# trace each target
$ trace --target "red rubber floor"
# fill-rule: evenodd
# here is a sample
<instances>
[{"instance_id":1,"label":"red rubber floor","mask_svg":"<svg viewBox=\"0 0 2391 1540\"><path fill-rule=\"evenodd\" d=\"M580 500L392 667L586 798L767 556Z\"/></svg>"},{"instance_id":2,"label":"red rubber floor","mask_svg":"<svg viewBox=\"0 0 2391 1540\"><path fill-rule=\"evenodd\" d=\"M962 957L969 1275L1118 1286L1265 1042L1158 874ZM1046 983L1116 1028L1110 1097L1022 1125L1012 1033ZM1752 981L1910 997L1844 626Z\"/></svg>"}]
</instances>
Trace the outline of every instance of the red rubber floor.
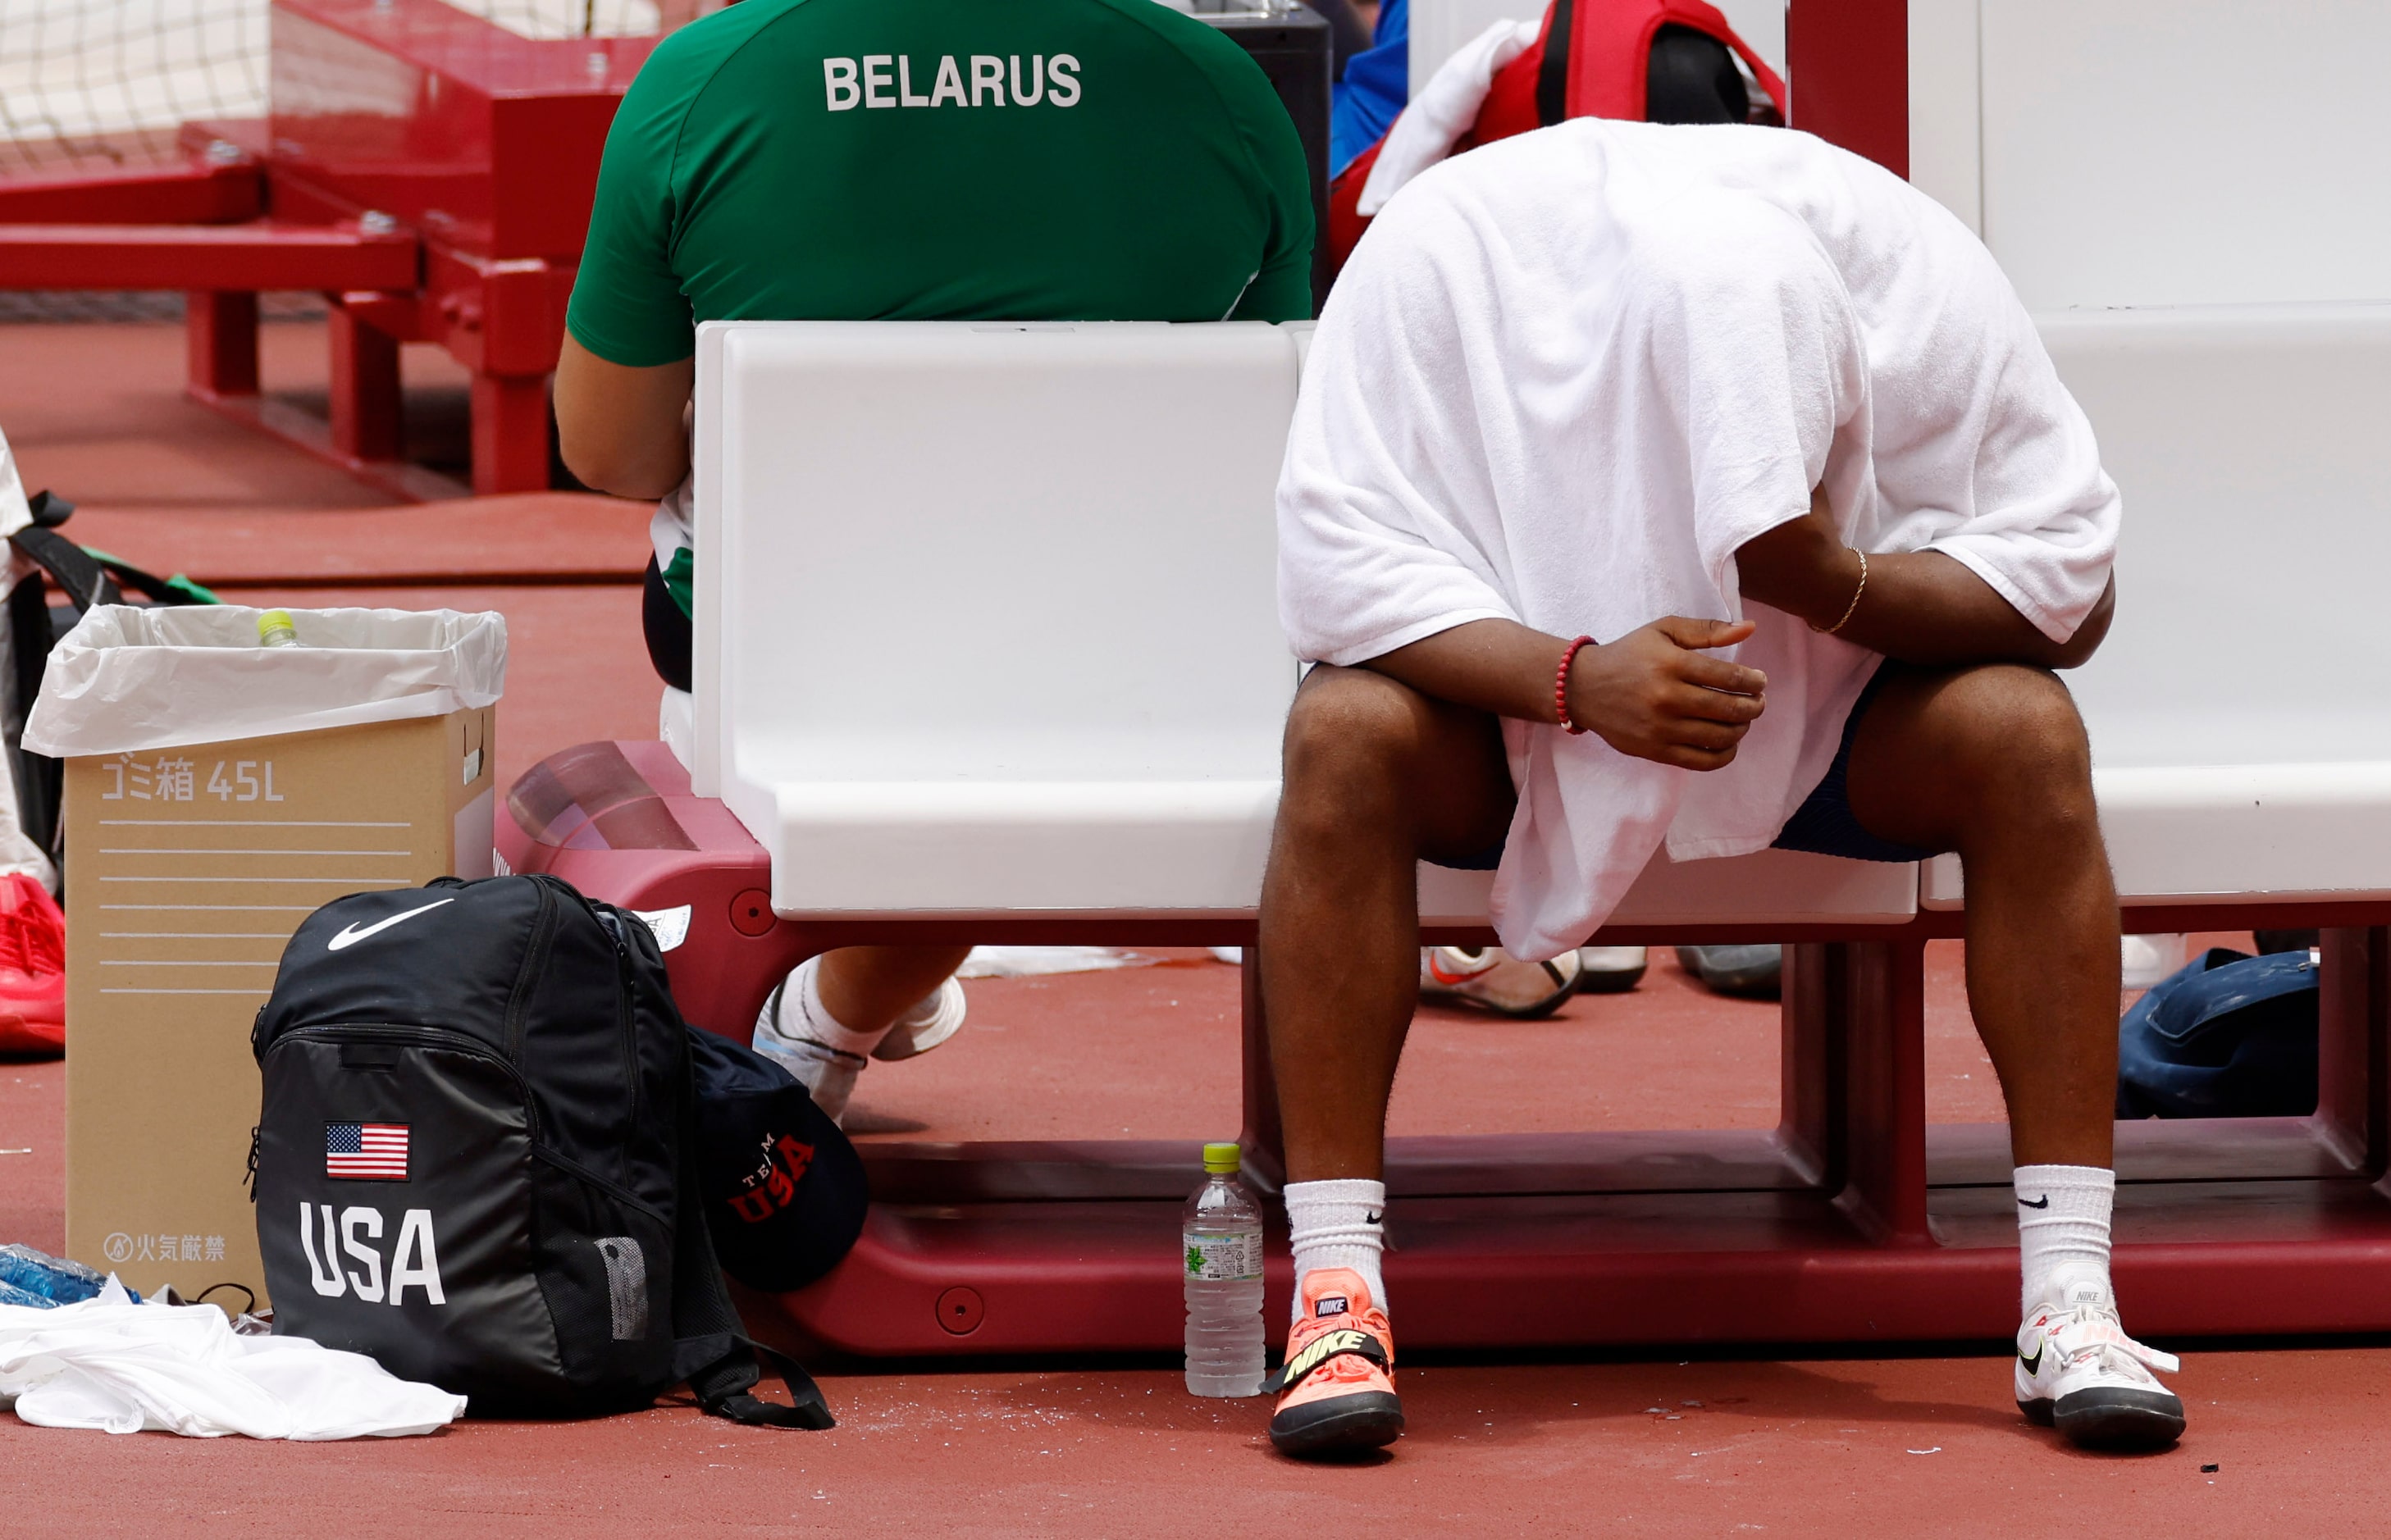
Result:
<instances>
[{"instance_id":1,"label":"red rubber floor","mask_svg":"<svg viewBox=\"0 0 2391 1540\"><path fill-rule=\"evenodd\" d=\"M1434 1362L1402 1371L1411 1431L1391 1457L1365 1468L1308 1469L1268 1452L1263 1402L1208 1403L1186 1396L1168 1365L837 1366L822 1377L842 1427L810 1436L735 1430L678 1406L583 1425L467 1424L428 1440L306 1447L58 1432L0 1420L0 1512L41 1521L15 1533L321 1534L363 1514L405 1514L411 1534L591 1535L661 1533L1180 1536L1195 1518L1207 1532L1268 1534L1296 1520L1315 1534L2003 1534L2377 1533L2391 1484L2380 1459L2391 1350L2192 1351L2178 1384L2192 1411L2191 1433L2176 1452L2134 1461L2078 1456L2024 1424L2009 1404L2005 1356L1756 1361ZM949 1049L867 1080L874 1126L969 1134L1213 1133L1230 1106L1225 1080L1190 1099L1171 1094L1170 1077L1226 1044L1227 967L1190 962L1132 972L973 984L974 1023ZM1765 1074L1725 1059L1756 1007L1712 1011L1665 965L1637 995L1580 1002L1544 1030L1548 1055L1505 1054L1484 1090L1522 1098L1554 1063L1579 1065L1633 1039L1656 1045L1643 1061L1614 1065L1609 1083L1695 1119L1744 1122ZM0 1064L0 1149L31 1149L0 1158L0 1226L38 1245L58 1241L60 1067ZM1453 1129L1479 1113L1433 1095L1424 1067L1463 1059L1480 1069L1506 1027L1439 1011L1418 1024L1402 1113L1415 1131ZM1684 1028L1694 1050L1674 1059L1661 1050ZM1390 1284L1400 1320L1401 1255Z\"/></svg>"},{"instance_id":2,"label":"red rubber floor","mask_svg":"<svg viewBox=\"0 0 2391 1540\"><path fill-rule=\"evenodd\" d=\"M1412 1363L1402 1375L1411 1431L1389 1459L1357 1468L1299 1468L1267 1451L1264 1404L1196 1401L1167 1365L834 1366L823 1380L843 1425L820 1435L740 1431L677 1406L582 1425L467 1424L429 1439L305 1446L58 1432L0 1418L0 1535L320 1535L360 1527L429 1536L722 1534L901 1535L1470 1534L2367 1534L2384 1531L2391 1348L2232 1350L2192 1344L2182 1378L2192 1430L2176 1452L2133 1461L2074 1455L2017 1418L1998 1348L1935 1358ZM974 982L972 1027L938 1054L867 1077L854 1119L863 1137L1221 1136L1235 1129L1234 970L1177 950L1161 966L1096 975ZM1550 1023L1504 1023L1453 1010L1423 1011L1397 1091L1393 1131L1766 1126L1777 1119L1776 1012L1700 994L1660 954L1634 995L1581 998ZM220 516L376 507L381 500L295 453L242 432L175 395L181 340L169 327L0 327L0 414L33 486L52 484L97 510ZM492 607L508 613L515 650L500 727L502 776L558 746L650 731L656 695L637 638L637 590L624 585L328 588L320 563L239 598ZM0 1238L61 1244L62 1068L57 1062L0 1062ZM1997 1094L1969 1031L1954 943L1930 953L1929 1115L1945 1122L1997 1117ZM394 517L376 520L347 578L425 571ZM268 328L268 380L304 392L311 327Z\"/></svg>"}]
</instances>

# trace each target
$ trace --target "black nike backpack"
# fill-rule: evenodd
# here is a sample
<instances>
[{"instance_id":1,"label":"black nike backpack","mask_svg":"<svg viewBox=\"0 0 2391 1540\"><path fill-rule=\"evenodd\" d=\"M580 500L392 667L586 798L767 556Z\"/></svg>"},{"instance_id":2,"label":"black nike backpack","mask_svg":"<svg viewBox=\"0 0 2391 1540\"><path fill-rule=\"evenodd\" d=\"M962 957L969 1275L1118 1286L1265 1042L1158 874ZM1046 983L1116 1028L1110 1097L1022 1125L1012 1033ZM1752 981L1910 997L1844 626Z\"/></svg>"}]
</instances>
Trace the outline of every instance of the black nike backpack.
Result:
<instances>
[{"instance_id":1,"label":"black nike backpack","mask_svg":"<svg viewBox=\"0 0 2391 1540\"><path fill-rule=\"evenodd\" d=\"M653 937L638 918L544 875L437 880L423 889L358 893L322 906L292 936L252 1038L264 1082L252 1188L276 1331L371 1356L394 1374L464 1394L479 1415L575 1417L640 1408L684 1380L708 1412L743 1422L823 1429L834 1422L805 1370L743 1338L716 1261L698 1194L689 1043ZM789 1384L793 1406L755 1398L760 1353Z\"/></svg>"}]
</instances>

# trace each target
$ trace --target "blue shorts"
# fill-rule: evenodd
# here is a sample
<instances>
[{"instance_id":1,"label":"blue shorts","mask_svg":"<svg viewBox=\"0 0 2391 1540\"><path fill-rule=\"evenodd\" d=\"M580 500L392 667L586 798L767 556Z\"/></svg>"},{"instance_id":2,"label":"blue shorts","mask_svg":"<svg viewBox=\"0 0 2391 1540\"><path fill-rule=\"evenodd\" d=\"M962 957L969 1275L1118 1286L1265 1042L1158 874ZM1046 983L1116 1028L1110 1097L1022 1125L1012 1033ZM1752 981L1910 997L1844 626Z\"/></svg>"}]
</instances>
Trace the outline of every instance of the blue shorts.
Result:
<instances>
[{"instance_id":1,"label":"blue shorts","mask_svg":"<svg viewBox=\"0 0 2391 1540\"><path fill-rule=\"evenodd\" d=\"M1821 779L1780 830L1772 847L1869 861L1908 865L1926 860L1940 853L1904 845L1871 834L1858 822L1850 806L1847 785L1849 761L1856 730L1888 674L1881 665L1854 704L1845 723L1835 757ZM1465 870L1494 870L1499 865L1506 842L1501 841L1467 857L1431 864Z\"/></svg>"}]
</instances>

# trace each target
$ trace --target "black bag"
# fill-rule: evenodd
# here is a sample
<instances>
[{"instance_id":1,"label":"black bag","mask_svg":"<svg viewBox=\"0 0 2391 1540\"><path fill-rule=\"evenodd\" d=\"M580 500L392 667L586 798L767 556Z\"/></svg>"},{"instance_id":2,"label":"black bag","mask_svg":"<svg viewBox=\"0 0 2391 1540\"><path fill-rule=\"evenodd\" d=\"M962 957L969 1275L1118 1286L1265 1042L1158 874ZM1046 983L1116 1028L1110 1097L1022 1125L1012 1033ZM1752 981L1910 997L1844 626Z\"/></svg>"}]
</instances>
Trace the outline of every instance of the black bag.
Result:
<instances>
[{"instance_id":1,"label":"black bag","mask_svg":"<svg viewBox=\"0 0 2391 1540\"><path fill-rule=\"evenodd\" d=\"M807 1089L781 1066L730 1039L691 1029L691 1058L696 1096L700 1187L717 1254L724 1269L743 1285L768 1293L795 1290L828 1274L851 1249L862 1227L869 1203L862 1160L836 1123L813 1103Z\"/></svg>"},{"instance_id":2,"label":"black bag","mask_svg":"<svg viewBox=\"0 0 2391 1540\"><path fill-rule=\"evenodd\" d=\"M638 1408L685 1379L706 1411L743 1422L826 1429L834 1423L805 1370L742 1337L697 1202L687 1029L672 1001L654 939L634 915L588 900L553 876L512 876L352 895L317 909L293 935L252 1036L264 1083L252 1189L276 1331L371 1355L394 1373L467 1395L479 1414L577 1416ZM790 1385L793 1407L754 1398L760 1352Z\"/></svg>"},{"instance_id":3,"label":"black bag","mask_svg":"<svg viewBox=\"0 0 2391 1540\"><path fill-rule=\"evenodd\" d=\"M2234 950L2214 947L2144 994L2121 1020L2116 1116L2123 1119L2193 1117L2307 1116L2318 1107L2320 970L2305 949L2255 957Z\"/></svg>"},{"instance_id":4,"label":"black bag","mask_svg":"<svg viewBox=\"0 0 2391 1540\"><path fill-rule=\"evenodd\" d=\"M20 827L28 838L62 864L60 818L63 763L22 749L21 735L58 638L95 605L123 603L123 589L129 586L156 604L214 604L216 596L180 574L162 580L115 558L85 549L58 532L74 511L74 506L45 489L27 499L33 522L8 537L8 545L35 566L6 596L8 667L0 680L0 731L12 760ZM47 588L54 582L64 597L64 615L52 608Z\"/></svg>"}]
</instances>

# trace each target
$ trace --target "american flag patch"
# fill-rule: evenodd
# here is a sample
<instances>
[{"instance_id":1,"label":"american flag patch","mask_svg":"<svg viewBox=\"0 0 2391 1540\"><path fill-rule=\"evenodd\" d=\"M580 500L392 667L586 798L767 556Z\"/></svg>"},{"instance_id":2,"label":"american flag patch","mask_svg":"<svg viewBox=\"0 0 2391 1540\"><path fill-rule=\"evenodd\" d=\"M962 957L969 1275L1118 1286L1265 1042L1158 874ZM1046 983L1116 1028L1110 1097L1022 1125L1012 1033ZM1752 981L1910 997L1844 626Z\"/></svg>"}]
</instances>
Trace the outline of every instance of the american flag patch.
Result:
<instances>
[{"instance_id":1,"label":"american flag patch","mask_svg":"<svg viewBox=\"0 0 2391 1540\"><path fill-rule=\"evenodd\" d=\"M404 1124L338 1123L325 1124L326 1174L331 1178L406 1181L408 1175L408 1126Z\"/></svg>"}]
</instances>

